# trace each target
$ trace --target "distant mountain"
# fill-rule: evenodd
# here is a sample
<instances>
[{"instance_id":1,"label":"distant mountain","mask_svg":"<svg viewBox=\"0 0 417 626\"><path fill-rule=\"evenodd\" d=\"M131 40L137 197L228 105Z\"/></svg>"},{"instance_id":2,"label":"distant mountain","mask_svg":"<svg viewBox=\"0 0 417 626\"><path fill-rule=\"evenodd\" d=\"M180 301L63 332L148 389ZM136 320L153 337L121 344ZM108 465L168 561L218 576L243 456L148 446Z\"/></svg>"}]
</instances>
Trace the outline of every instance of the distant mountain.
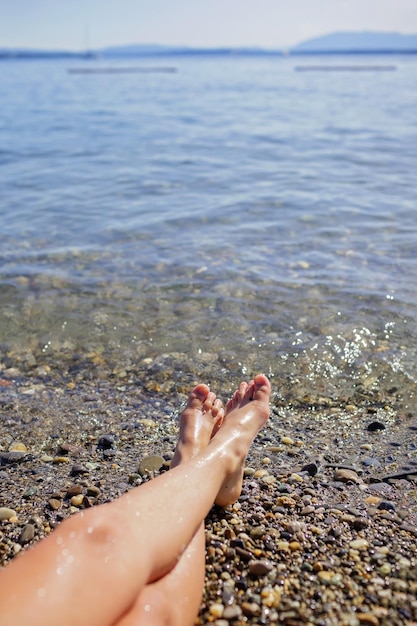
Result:
<instances>
[{"instance_id":1,"label":"distant mountain","mask_svg":"<svg viewBox=\"0 0 417 626\"><path fill-rule=\"evenodd\" d=\"M241 55L274 55L283 53L279 50L268 50L256 47L250 47L234 48L230 47L208 48L201 48L182 46L170 46L154 44L132 44L130 45L114 46L105 48L97 51L101 56L108 57L122 57L129 56L134 57L143 56L192 55L232 55L236 54Z\"/></svg>"},{"instance_id":2,"label":"distant mountain","mask_svg":"<svg viewBox=\"0 0 417 626\"><path fill-rule=\"evenodd\" d=\"M417 35L406 35L394 32L377 32L366 31L362 32L338 32L307 40L290 49L292 53L326 53L359 52L369 53L374 52L417 52Z\"/></svg>"},{"instance_id":3,"label":"distant mountain","mask_svg":"<svg viewBox=\"0 0 417 626\"><path fill-rule=\"evenodd\" d=\"M257 47L240 47L199 48L182 46L170 46L155 44L133 44L129 45L113 46L101 49L81 52L72 52L60 50L53 51L22 49L8 49L0 48L0 59L25 59L76 58L92 59L97 58L189 56L275 56L285 54L282 49L268 49ZM393 32L336 32L302 42L286 51L292 55L303 54L373 53L417 53L417 35L405 35Z\"/></svg>"}]
</instances>

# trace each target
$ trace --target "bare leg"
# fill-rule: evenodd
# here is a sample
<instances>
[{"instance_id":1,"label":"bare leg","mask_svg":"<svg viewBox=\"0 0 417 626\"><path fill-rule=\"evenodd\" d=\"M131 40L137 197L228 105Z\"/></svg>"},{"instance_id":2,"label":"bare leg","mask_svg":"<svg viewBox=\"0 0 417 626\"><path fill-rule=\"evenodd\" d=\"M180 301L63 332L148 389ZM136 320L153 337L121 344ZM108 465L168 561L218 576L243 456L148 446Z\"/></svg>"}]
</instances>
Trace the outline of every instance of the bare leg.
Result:
<instances>
[{"instance_id":1,"label":"bare leg","mask_svg":"<svg viewBox=\"0 0 417 626\"><path fill-rule=\"evenodd\" d=\"M170 571L195 535L217 496L226 499L233 491L231 484L232 477L240 476L241 468L253 438L268 418L269 408L270 383L263 375L259 375L248 387L243 398L228 414L222 426L205 449L192 459L151 481L131 491L112 503L91 509L62 523L51 536L14 561L0 573L0 602L2 621L18 625L47 626L54 625L59 614L61 626L110 626L116 623L134 603L145 585L157 580Z\"/></svg>"},{"instance_id":2,"label":"bare leg","mask_svg":"<svg viewBox=\"0 0 417 626\"><path fill-rule=\"evenodd\" d=\"M153 583L146 585L125 617L118 621L116 626L138 626L142 624L149 626L191 626L195 621L201 602L205 573L205 545L204 522L202 522L198 530L175 566L169 573ZM206 385L198 385L191 393L186 407L180 417L180 435L171 465L171 469L191 459L207 446L211 438L221 425L224 415L222 404Z\"/></svg>"}]
</instances>

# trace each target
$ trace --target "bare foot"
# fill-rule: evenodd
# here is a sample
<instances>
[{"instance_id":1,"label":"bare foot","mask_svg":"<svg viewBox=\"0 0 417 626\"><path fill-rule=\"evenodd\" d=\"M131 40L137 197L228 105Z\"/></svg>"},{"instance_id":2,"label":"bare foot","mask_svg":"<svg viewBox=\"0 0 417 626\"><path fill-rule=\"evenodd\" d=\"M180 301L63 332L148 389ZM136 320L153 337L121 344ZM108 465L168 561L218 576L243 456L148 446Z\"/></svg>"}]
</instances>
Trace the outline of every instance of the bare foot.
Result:
<instances>
[{"instance_id":1,"label":"bare foot","mask_svg":"<svg viewBox=\"0 0 417 626\"><path fill-rule=\"evenodd\" d=\"M224 453L233 456L232 465L233 469L223 484L215 501L217 505L224 507L229 505L236 501L241 493L244 464L248 450L255 436L268 419L269 415L269 403L271 388L269 381L264 375L260 374L248 383L242 382L227 404L224 421L217 435L213 441L224 447Z\"/></svg>"},{"instance_id":2,"label":"bare foot","mask_svg":"<svg viewBox=\"0 0 417 626\"><path fill-rule=\"evenodd\" d=\"M218 430L224 418L224 408L221 400L217 398L214 393L210 391L208 386L204 384L198 384L190 394L185 408L182 412L180 418L180 428L179 437L173 459L172 458L171 467L175 467L181 463L189 460L195 456L203 449L207 446L211 438Z\"/></svg>"}]
</instances>

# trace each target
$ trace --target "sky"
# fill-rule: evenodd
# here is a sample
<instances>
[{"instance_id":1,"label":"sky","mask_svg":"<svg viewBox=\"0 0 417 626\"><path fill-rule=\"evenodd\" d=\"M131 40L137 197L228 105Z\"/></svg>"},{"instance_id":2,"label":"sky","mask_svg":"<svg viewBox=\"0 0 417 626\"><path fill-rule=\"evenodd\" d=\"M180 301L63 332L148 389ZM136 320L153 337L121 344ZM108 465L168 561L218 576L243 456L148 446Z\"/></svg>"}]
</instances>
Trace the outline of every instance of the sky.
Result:
<instances>
[{"instance_id":1,"label":"sky","mask_svg":"<svg viewBox=\"0 0 417 626\"><path fill-rule=\"evenodd\" d=\"M341 30L360 31L366 30L417 33L417 0L0 0L0 48L22 47L27 48L77 50L102 48L106 46L139 43L151 43L205 47L230 46L256 46L282 49L313 37Z\"/></svg>"}]
</instances>

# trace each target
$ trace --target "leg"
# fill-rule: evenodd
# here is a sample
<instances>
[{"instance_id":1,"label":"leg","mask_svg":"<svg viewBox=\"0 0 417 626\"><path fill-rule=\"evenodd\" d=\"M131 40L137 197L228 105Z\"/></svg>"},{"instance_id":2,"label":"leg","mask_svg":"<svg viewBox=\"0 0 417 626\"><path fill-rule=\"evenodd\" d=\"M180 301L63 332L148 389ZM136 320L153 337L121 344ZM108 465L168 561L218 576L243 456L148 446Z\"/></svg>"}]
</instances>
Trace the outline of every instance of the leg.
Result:
<instances>
[{"instance_id":1,"label":"leg","mask_svg":"<svg viewBox=\"0 0 417 626\"><path fill-rule=\"evenodd\" d=\"M217 496L225 503L233 492L231 481L233 477L239 476L249 447L255 435L269 417L270 382L261 374L248 385L244 396L228 414L222 426L205 449L192 459L153 480L131 491L112 503L91 509L64 522L52 535L9 565L0 575L0 604L3 619L21 625L29 623L33 626L48 626L55 623L57 613L60 617L61 625L111 626L119 620L133 604L144 587L162 577L173 568L199 528Z\"/></svg>"},{"instance_id":2,"label":"leg","mask_svg":"<svg viewBox=\"0 0 417 626\"><path fill-rule=\"evenodd\" d=\"M122 620L118 621L116 626L137 626L141 624L148 626L191 626L194 622L201 602L205 573L205 544L204 521L199 528L176 565L167 575L144 587L133 606ZM211 393L206 385L198 385L190 395L187 405L180 418L180 431L179 438L171 466L173 468L191 459L207 446L212 436L218 429L224 417L222 403Z\"/></svg>"}]
</instances>

